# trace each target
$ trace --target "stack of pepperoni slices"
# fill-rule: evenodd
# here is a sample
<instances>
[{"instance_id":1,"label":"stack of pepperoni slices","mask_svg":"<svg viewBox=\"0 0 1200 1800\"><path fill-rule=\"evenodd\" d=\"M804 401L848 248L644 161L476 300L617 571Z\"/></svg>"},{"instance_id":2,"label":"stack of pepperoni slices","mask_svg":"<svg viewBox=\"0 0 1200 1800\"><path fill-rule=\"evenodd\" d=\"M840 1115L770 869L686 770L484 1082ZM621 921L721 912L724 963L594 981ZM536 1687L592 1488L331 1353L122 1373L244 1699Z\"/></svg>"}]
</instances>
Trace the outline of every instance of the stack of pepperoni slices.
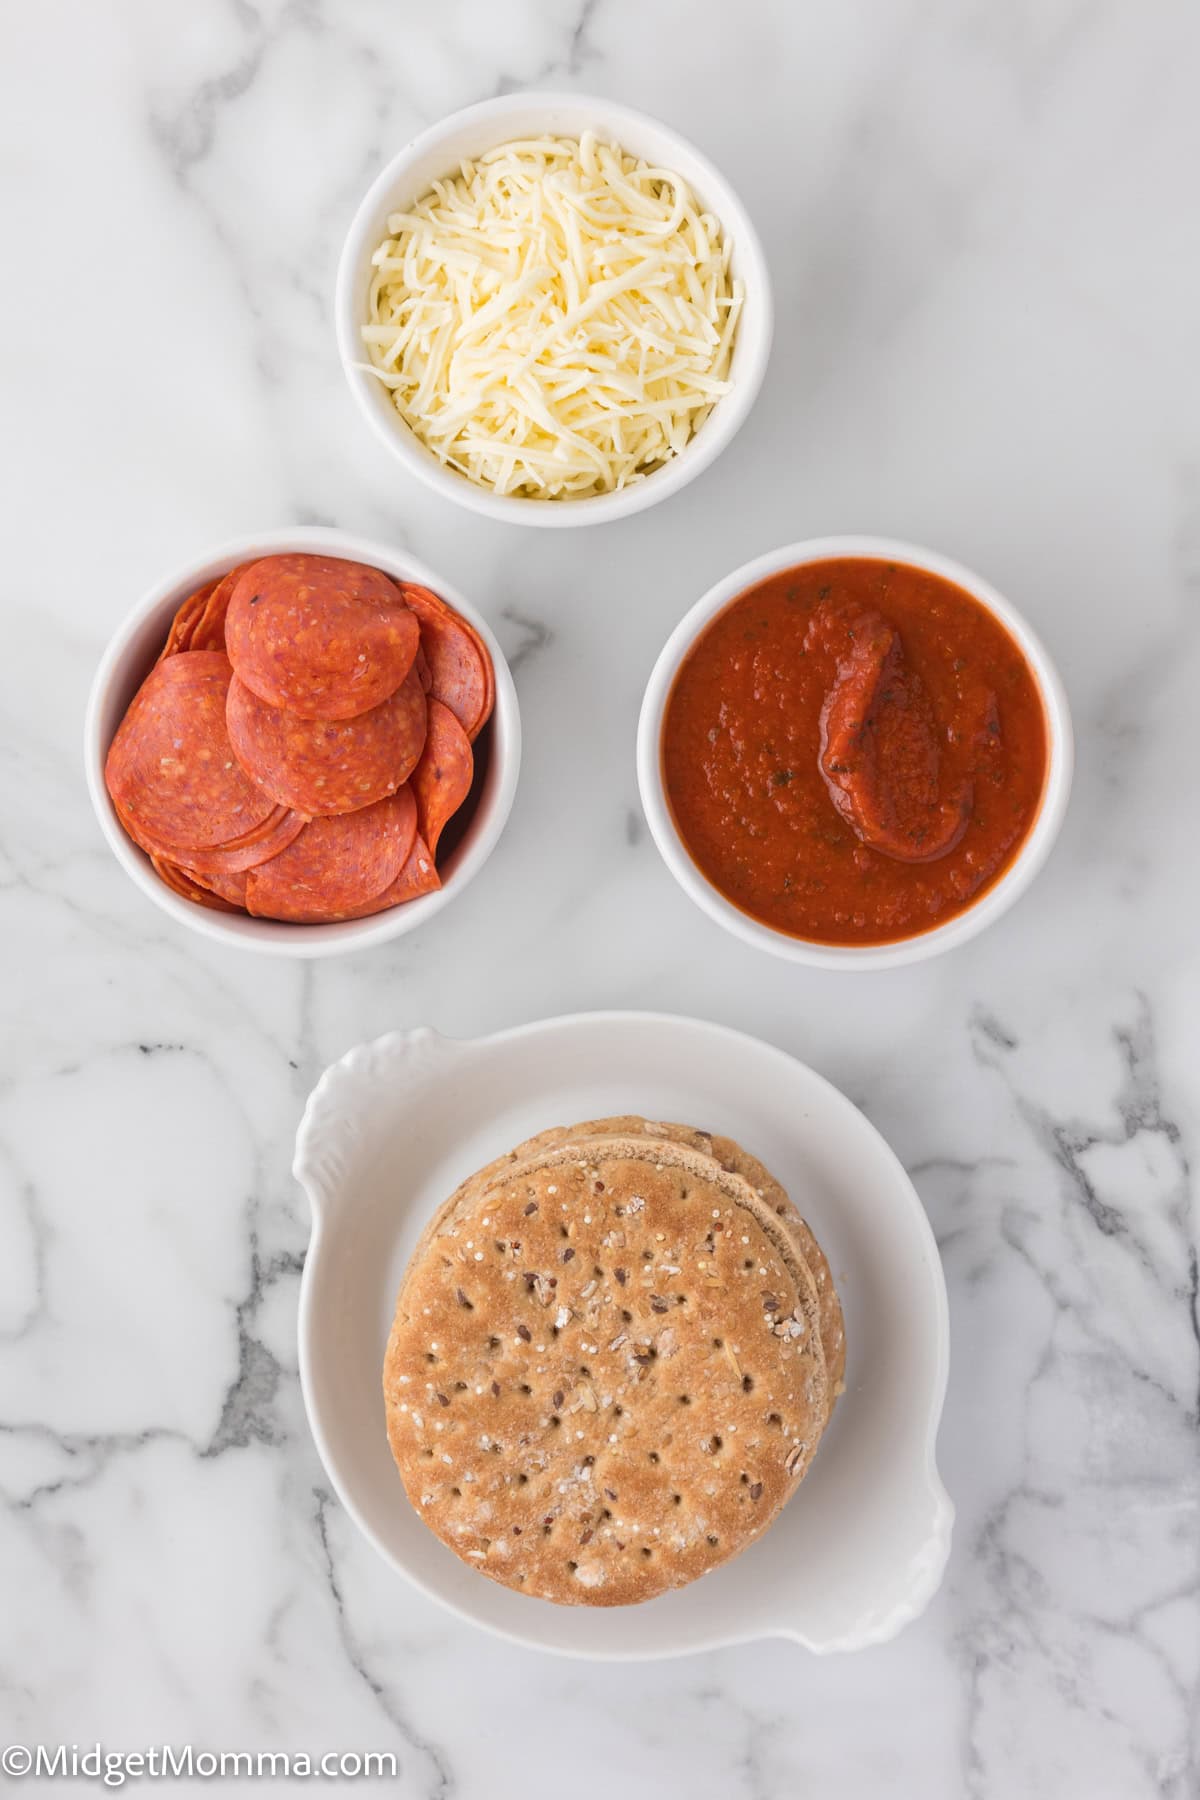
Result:
<instances>
[{"instance_id":1,"label":"stack of pepperoni slices","mask_svg":"<svg viewBox=\"0 0 1200 1800\"><path fill-rule=\"evenodd\" d=\"M392 580L374 567L321 556L283 553L239 567L188 597L177 612L161 656L135 696L107 753L106 783L119 820L169 888L200 905L298 923L323 923L367 916L440 887L436 858L440 833L472 789L474 741L493 709L495 671L475 629L432 591Z\"/></svg>"}]
</instances>

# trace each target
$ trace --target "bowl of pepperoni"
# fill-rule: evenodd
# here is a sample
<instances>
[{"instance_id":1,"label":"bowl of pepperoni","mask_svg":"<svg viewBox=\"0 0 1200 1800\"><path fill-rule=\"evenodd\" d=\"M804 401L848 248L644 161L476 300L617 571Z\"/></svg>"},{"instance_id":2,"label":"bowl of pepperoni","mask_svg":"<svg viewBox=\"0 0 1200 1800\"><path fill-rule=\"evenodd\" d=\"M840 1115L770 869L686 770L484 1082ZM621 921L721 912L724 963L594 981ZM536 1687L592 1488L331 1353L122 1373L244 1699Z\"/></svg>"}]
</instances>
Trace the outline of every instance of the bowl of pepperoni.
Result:
<instances>
[{"instance_id":1,"label":"bowl of pepperoni","mask_svg":"<svg viewBox=\"0 0 1200 1800\"><path fill-rule=\"evenodd\" d=\"M408 932L434 915L478 873L500 837L513 800L520 762L520 722L512 676L485 620L447 582L404 553L326 528L299 528L229 543L154 586L115 635L94 678L85 731L86 774L99 823L118 860L143 892L174 919L227 944L306 958L359 949Z\"/></svg>"},{"instance_id":2,"label":"bowl of pepperoni","mask_svg":"<svg viewBox=\"0 0 1200 1800\"><path fill-rule=\"evenodd\" d=\"M787 546L741 567L711 589L683 619L664 647L649 680L638 726L638 778L643 804L657 847L682 888L709 916L745 941L789 960L823 967L873 969L917 961L962 944L1000 916L1027 888L1048 856L1065 814L1072 774L1072 732L1065 690L1040 640L1022 615L987 582L943 556L902 543L867 537L830 537Z\"/></svg>"}]
</instances>

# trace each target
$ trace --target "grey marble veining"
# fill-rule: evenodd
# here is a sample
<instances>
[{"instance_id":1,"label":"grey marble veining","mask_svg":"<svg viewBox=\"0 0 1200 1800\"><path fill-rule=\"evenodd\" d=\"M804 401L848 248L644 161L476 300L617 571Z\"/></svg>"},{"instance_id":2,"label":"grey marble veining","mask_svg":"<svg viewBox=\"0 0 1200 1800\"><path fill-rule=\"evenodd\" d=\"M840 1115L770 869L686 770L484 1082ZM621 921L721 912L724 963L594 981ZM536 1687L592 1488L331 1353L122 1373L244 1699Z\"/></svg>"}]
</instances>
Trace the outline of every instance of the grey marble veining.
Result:
<instances>
[{"instance_id":1,"label":"grey marble veining","mask_svg":"<svg viewBox=\"0 0 1200 1800\"><path fill-rule=\"evenodd\" d=\"M633 1800L776 1800L799 1793L985 1800L1191 1800L1200 1790L1200 1246L1195 1190L1200 1032L1195 776L1200 748L1200 244L1194 228L1200 14L1181 0L1134 8L1109 0L830 0L702 6L302 0L9 7L0 30L0 181L12 258L2 308L6 517L0 703L0 1739L397 1752L403 1796L530 1800L603 1788ZM757 1033L808 1059L864 1107L910 1168L939 1238L950 1288L954 1355L940 1457L959 1520L947 1582L929 1614L890 1647L822 1661L778 1643L635 1669L560 1663L477 1636L389 1575L344 1516L310 1443L298 1392L294 1317L308 1222L288 1170L298 1109L321 1067L357 1040L419 1021L464 1035L563 1010L631 1005L699 1013ZM777 281L778 343L760 405L720 464L665 507L591 534L530 534L472 519L412 488L360 428L335 361L329 299L342 230L374 168L419 125L483 95L538 84L594 88L668 117L719 161L755 211ZM1080 735L1077 790L1059 849L1028 897L988 934L942 962L855 980L771 965L702 919L662 868L637 808L632 739L643 680L672 623L719 574L777 542L850 528L926 541L981 569L1031 616L1063 670ZM105 638L149 580L230 533L315 519L405 544L468 591L495 624L520 685L527 763L509 831L482 879L421 935L338 964L291 966L224 954L161 919L117 870L89 816L78 748L86 686Z\"/></svg>"}]
</instances>

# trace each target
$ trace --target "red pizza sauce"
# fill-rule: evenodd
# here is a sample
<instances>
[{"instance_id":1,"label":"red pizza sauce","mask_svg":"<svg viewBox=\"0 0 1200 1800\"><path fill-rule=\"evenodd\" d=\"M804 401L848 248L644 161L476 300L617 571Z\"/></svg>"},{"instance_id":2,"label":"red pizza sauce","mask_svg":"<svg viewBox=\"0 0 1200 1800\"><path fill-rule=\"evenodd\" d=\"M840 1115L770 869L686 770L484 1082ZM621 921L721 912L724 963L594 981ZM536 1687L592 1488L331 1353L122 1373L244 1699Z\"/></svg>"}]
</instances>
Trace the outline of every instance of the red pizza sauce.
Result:
<instances>
[{"instance_id":1,"label":"red pizza sauce","mask_svg":"<svg viewBox=\"0 0 1200 1800\"><path fill-rule=\"evenodd\" d=\"M1037 815L1047 771L1047 732L1041 695L1025 656L1000 622L965 590L925 570L884 560L848 558L814 563L774 575L732 601L702 632L679 669L665 708L661 750L664 787L678 833L700 871L732 904L774 929L811 941L849 946L887 943L926 932L965 910L1010 867Z\"/></svg>"}]
</instances>

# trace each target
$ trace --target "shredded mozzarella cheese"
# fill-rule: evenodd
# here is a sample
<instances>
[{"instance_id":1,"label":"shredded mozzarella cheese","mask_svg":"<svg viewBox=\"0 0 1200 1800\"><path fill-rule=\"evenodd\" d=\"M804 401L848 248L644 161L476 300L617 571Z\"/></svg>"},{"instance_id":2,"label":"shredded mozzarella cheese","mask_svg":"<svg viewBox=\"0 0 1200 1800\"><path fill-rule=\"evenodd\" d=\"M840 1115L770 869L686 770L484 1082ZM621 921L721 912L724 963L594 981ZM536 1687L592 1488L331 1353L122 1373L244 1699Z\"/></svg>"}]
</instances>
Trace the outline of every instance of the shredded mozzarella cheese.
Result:
<instances>
[{"instance_id":1,"label":"shredded mozzarella cheese","mask_svg":"<svg viewBox=\"0 0 1200 1800\"><path fill-rule=\"evenodd\" d=\"M463 164L408 210L388 217L388 236L375 252L363 342L371 361L362 365L387 386L402 418L443 463L502 495L573 499L620 490L677 456L730 385L728 376L743 289L730 272L730 244L716 218L700 211L685 181L584 133L579 140L544 138L507 143Z\"/></svg>"}]
</instances>

